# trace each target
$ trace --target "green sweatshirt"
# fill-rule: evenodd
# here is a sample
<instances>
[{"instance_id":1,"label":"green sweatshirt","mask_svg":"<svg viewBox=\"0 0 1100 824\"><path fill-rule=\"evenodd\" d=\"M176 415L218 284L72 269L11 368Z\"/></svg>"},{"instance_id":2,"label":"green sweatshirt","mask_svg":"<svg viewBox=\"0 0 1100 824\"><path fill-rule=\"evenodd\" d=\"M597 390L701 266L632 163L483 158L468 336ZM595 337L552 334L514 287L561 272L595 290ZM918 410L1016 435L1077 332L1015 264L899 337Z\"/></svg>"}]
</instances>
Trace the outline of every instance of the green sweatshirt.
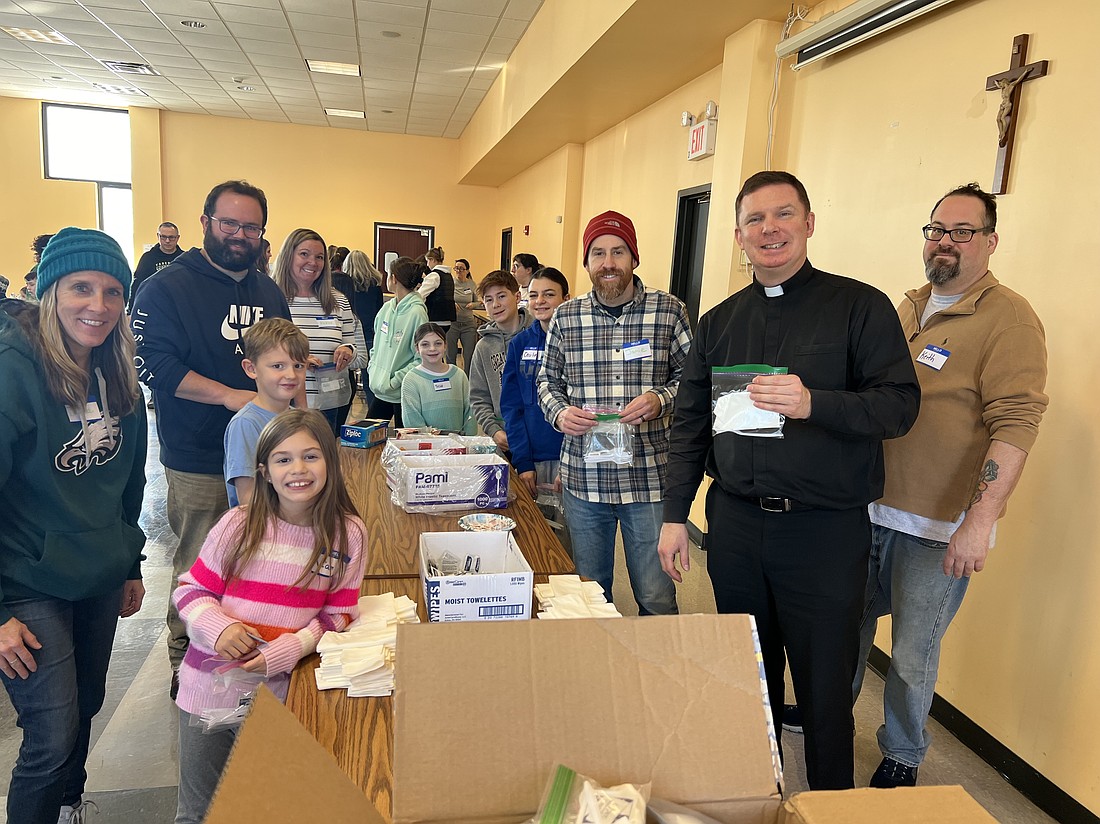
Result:
<instances>
[{"instance_id":1,"label":"green sweatshirt","mask_svg":"<svg viewBox=\"0 0 1100 824\"><path fill-rule=\"evenodd\" d=\"M13 617L5 604L16 599L51 597L73 601L101 595L121 587L126 580L139 578L145 536L138 525L145 483L144 472L148 433L144 402L137 402L133 412L120 420L112 411L105 422L89 415L87 433L78 418L49 394L44 373L20 325L0 310L0 432L0 505L6 513L0 535L0 625ZM93 392L102 410L97 382L92 379ZM85 434L94 444L89 456Z\"/></svg>"},{"instance_id":2,"label":"green sweatshirt","mask_svg":"<svg viewBox=\"0 0 1100 824\"><path fill-rule=\"evenodd\" d=\"M379 311L375 321L375 338L368 365L369 387L378 398L391 403L400 403L403 378L408 371L420 362L413 340L417 328L428 321L424 299L414 291L398 301L394 299L388 300Z\"/></svg>"}]
</instances>

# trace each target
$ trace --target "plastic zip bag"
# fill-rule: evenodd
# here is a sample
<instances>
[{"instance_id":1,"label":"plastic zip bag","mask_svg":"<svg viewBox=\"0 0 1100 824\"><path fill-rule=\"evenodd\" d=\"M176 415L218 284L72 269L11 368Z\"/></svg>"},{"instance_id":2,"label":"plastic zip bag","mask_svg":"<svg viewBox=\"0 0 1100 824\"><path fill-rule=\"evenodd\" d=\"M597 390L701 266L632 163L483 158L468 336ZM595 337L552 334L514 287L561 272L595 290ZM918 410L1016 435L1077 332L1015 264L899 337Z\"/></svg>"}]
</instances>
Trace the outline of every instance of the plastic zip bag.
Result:
<instances>
[{"instance_id":1,"label":"plastic zip bag","mask_svg":"<svg viewBox=\"0 0 1100 824\"><path fill-rule=\"evenodd\" d=\"M788 373L787 367L775 367L759 364L742 364L728 367L713 367L711 371L712 395L712 426L714 434L727 432L751 437L782 438L785 416L779 413L760 409L754 406L747 388L758 375L784 375Z\"/></svg>"},{"instance_id":2,"label":"plastic zip bag","mask_svg":"<svg viewBox=\"0 0 1100 824\"><path fill-rule=\"evenodd\" d=\"M242 661L225 662L222 658L212 657L202 664L201 669L212 669L214 680L213 701L216 706L204 708L197 714L191 714L191 725L201 727L205 734L235 728L241 724L251 710L252 703L259 688L268 678L262 673L250 672L241 668Z\"/></svg>"},{"instance_id":3,"label":"plastic zip bag","mask_svg":"<svg viewBox=\"0 0 1100 824\"><path fill-rule=\"evenodd\" d=\"M350 396L350 382L348 369L337 370L335 362L330 362L314 369L315 384L317 388L316 402L317 408L322 410L337 408L345 404Z\"/></svg>"},{"instance_id":4,"label":"plastic zip bag","mask_svg":"<svg viewBox=\"0 0 1100 824\"><path fill-rule=\"evenodd\" d=\"M591 779L563 765L558 764L545 790L537 815L526 824L644 824L646 807L651 784L640 785L624 784L608 788L602 787Z\"/></svg>"},{"instance_id":5,"label":"plastic zip bag","mask_svg":"<svg viewBox=\"0 0 1100 824\"><path fill-rule=\"evenodd\" d=\"M585 464L594 464L610 462L620 466L628 466L633 464L636 430L634 425L622 422L619 410L613 407L595 406L584 405L584 410L595 413L597 424L583 435L582 452Z\"/></svg>"}]
</instances>

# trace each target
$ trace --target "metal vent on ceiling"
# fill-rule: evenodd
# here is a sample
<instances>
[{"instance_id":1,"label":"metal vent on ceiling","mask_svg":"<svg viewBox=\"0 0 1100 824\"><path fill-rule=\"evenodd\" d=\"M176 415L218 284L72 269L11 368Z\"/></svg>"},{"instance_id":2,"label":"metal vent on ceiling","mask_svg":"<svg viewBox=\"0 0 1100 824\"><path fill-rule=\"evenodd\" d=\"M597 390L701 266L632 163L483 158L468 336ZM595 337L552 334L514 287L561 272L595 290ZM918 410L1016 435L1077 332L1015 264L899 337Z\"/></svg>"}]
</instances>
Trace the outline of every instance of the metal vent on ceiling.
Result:
<instances>
[{"instance_id":1,"label":"metal vent on ceiling","mask_svg":"<svg viewBox=\"0 0 1100 824\"><path fill-rule=\"evenodd\" d=\"M161 75L158 71L148 64L136 62L112 61L100 61L105 67L114 72L124 74L155 75Z\"/></svg>"}]
</instances>

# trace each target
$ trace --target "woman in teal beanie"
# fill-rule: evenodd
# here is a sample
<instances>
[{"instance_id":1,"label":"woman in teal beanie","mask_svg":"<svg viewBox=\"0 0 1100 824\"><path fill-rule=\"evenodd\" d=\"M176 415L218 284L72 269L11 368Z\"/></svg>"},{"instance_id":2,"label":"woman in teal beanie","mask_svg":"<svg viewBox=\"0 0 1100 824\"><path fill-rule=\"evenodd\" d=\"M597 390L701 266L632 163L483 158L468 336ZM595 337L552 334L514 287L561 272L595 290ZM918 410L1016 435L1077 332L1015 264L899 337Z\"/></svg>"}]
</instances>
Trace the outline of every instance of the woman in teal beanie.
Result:
<instances>
[{"instance_id":1,"label":"woman in teal beanie","mask_svg":"<svg viewBox=\"0 0 1100 824\"><path fill-rule=\"evenodd\" d=\"M102 232L68 227L52 237L38 265L37 306L13 299L0 304L0 495L7 518L0 534L0 672L24 735L7 797L7 820L37 824L83 821L83 794L91 721L101 707L117 619L138 612L144 593L139 571L145 537L138 526L145 481L147 425L133 362L134 343L124 312L132 281L131 269L117 242Z\"/></svg>"}]
</instances>

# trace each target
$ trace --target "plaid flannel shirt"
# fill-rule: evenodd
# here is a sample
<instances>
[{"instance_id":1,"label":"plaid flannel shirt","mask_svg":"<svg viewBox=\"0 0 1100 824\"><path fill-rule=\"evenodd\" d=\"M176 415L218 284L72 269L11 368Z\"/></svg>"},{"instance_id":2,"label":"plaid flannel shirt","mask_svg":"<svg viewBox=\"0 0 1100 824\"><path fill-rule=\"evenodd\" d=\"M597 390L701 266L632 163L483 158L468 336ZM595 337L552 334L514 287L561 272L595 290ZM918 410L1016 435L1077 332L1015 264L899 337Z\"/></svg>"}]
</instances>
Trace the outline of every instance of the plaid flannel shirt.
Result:
<instances>
[{"instance_id":1,"label":"plaid flannel shirt","mask_svg":"<svg viewBox=\"0 0 1100 824\"><path fill-rule=\"evenodd\" d=\"M634 276L635 297L616 319L589 293L560 305L549 326L543 363L537 378L539 403L548 421L555 425L559 414L569 406L601 405L622 408L640 394L650 391L662 402L659 416L638 425L632 466L604 463L585 465L583 454L583 436L564 436L561 461L561 476L564 489L586 501L616 504L659 502L662 498L674 399L692 338L684 305L679 299L663 291L647 288ZM628 361L624 357L624 345L648 339L652 355Z\"/></svg>"}]
</instances>

